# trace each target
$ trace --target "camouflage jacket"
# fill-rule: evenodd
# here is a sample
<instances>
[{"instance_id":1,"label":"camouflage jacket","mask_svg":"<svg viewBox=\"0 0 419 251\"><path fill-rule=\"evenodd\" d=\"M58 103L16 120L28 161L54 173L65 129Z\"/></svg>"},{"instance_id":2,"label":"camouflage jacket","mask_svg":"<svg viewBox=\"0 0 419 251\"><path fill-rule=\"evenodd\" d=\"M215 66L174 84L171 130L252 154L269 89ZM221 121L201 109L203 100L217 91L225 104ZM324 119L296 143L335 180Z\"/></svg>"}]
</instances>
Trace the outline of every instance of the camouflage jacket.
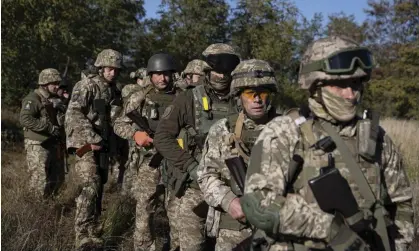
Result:
<instances>
[{"instance_id":1,"label":"camouflage jacket","mask_svg":"<svg viewBox=\"0 0 419 251\"><path fill-rule=\"evenodd\" d=\"M78 148L86 144L98 144L102 139L98 132L100 121L98 115L94 109L93 104L95 99L105 99L106 103L110 105L109 117L111 122L118 113L114 111L114 106L110 104L116 99L115 93L118 93L115 85L109 84L98 75L90 75L75 84L68 106L65 116L65 128L67 139L67 148Z\"/></svg>"},{"instance_id":2,"label":"camouflage jacket","mask_svg":"<svg viewBox=\"0 0 419 251\"><path fill-rule=\"evenodd\" d=\"M40 142L47 139L50 135L48 129L52 127L52 123L47 112L45 108L45 103L49 102L50 94L49 92L40 87L26 96L22 101L22 107L20 113L20 124L24 127L24 131L25 137Z\"/></svg>"},{"instance_id":3,"label":"camouflage jacket","mask_svg":"<svg viewBox=\"0 0 419 251\"><path fill-rule=\"evenodd\" d=\"M217 237L219 228L221 213L224 212L228 212L229 205L233 199L238 198L232 190L230 183L232 178L229 170L225 162L226 159L238 156L238 152L232 145L230 138L235 136L233 131L232 131L227 118L217 121L210 129L203 150L202 157L197 170L198 179L198 183L206 201L210 207L208 213L206 228L209 236ZM254 121L248 118L244 119L244 130L260 131L266 125L256 125Z\"/></svg>"},{"instance_id":4,"label":"camouflage jacket","mask_svg":"<svg viewBox=\"0 0 419 251\"><path fill-rule=\"evenodd\" d=\"M291 184L288 176L290 160L306 140L300 129L292 118L288 116L276 118L268 124L259 136L253 149L246 181L245 196L256 194L261 197L260 206L264 208L274 204L279 210L279 220L278 233L307 240L312 239L325 240L329 235L333 215L323 212L316 202L306 181L319 174L319 168L327 165L327 153L308 147L298 153L304 160L302 170L296 182L301 181L299 186L294 186L294 193L287 193L286 189ZM395 240L396 250L406 250L412 241L414 229L413 225L412 192L400 156L394 144L382 129L381 139L377 140L380 152L377 156L377 162L369 163L363 159L359 160L359 164L372 190L377 197L384 193L388 196L384 201L384 206L390 213L397 227L397 237L391 236ZM365 202L361 195L358 187L351 175L348 168L342 159L337 148L331 153L335 156L336 167L348 181L352 191L361 209ZM357 134L356 120L353 123L337 130L349 147L356 139ZM327 135L321 130L315 130L316 120L314 120L313 133L319 140ZM386 189L382 192L377 183L377 179L385 184Z\"/></svg>"},{"instance_id":5,"label":"camouflage jacket","mask_svg":"<svg viewBox=\"0 0 419 251\"><path fill-rule=\"evenodd\" d=\"M142 87L137 91L131 94L128 99L124 104L123 112L121 114L115 121L114 126L115 133L122 138L129 140L132 144L135 132L139 130L144 130L144 128L140 128L139 126L134 124L132 120L125 115L132 111L136 111L142 116L146 118L149 122L150 129L154 132L157 123L161 118L164 114L162 112L168 104L172 102L175 97L175 93L167 93L157 90L154 85L150 85L144 88ZM154 122L150 123L151 119L152 121L151 114L153 112L157 113L158 118L154 118ZM152 98L157 96L167 101L165 102L160 102L160 100L155 100ZM153 111L156 107L158 111Z\"/></svg>"}]
</instances>

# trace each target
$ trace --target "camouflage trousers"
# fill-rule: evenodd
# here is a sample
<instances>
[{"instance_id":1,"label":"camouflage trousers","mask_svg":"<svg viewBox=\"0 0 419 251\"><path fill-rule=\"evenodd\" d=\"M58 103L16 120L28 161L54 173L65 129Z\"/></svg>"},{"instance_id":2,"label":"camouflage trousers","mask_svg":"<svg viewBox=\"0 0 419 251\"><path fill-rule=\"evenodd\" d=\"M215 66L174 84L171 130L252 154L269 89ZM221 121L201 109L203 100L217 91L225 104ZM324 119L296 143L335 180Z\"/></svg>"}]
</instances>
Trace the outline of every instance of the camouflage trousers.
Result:
<instances>
[{"instance_id":1,"label":"camouflage trousers","mask_svg":"<svg viewBox=\"0 0 419 251\"><path fill-rule=\"evenodd\" d=\"M198 212L200 215L195 214L193 210L196 207L203 201L203 195L201 190L189 188L180 199L169 193L167 204L167 215L169 219L170 229L170 250L175 250L179 247L181 251L197 251L205 249L206 240L204 227L205 229L206 212Z\"/></svg>"},{"instance_id":2,"label":"camouflage trousers","mask_svg":"<svg viewBox=\"0 0 419 251\"><path fill-rule=\"evenodd\" d=\"M58 145L53 145L46 149L41 146L39 141L29 140L31 139L25 139L26 159L30 178L29 181L29 187L35 193L38 198L45 198L56 194L63 183L65 178L64 167L63 162L64 152L59 149Z\"/></svg>"},{"instance_id":3,"label":"camouflage trousers","mask_svg":"<svg viewBox=\"0 0 419 251\"><path fill-rule=\"evenodd\" d=\"M250 236L251 236L251 230L249 229L244 229L239 231L235 230L225 229L219 229L218 236L216 240L216 244L215 249L217 251L231 251L238 244Z\"/></svg>"},{"instance_id":4,"label":"camouflage trousers","mask_svg":"<svg viewBox=\"0 0 419 251\"><path fill-rule=\"evenodd\" d=\"M154 209L152 204L156 198L156 187L159 183L159 169L155 169L148 166L150 158L146 156L143 160L139 168L134 181L133 182L133 187L132 191L136 202L135 229L134 234L134 246L135 250L148 250L153 251L155 248L155 239L153 225L152 223L154 218Z\"/></svg>"},{"instance_id":5,"label":"camouflage trousers","mask_svg":"<svg viewBox=\"0 0 419 251\"><path fill-rule=\"evenodd\" d=\"M100 175L98 175L96 170L98 158L95 156L94 152L88 152L82 157L76 157L75 167L76 183L78 193L76 199L75 231L76 235L76 246L78 247L82 243L90 239L90 240L97 239L100 230L98 221L101 213L101 204L102 200L103 186Z\"/></svg>"}]
</instances>

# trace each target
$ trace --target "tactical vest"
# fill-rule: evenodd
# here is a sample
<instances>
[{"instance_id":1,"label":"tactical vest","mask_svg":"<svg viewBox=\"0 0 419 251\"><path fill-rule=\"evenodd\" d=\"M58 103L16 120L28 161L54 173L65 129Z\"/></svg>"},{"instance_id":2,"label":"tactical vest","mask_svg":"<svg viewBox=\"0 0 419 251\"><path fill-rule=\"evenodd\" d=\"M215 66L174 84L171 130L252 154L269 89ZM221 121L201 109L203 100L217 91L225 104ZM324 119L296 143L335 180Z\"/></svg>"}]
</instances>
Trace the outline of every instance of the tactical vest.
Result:
<instances>
[{"instance_id":1,"label":"tactical vest","mask_svg":"<svg viewBox=\"0 0 419 251\"><path fill-rule=\"evenodd\" d=\"M183 128L179 135L178 141L182 148L192 150L196 158L199 159L205 140L210 129L213 124L217 121L228 116L231 112L232 107L229 102L217 102L209 97L203 84L192 89L194 101L195 128Z\"/></svg>"},{"instance_id":2,"label":"tactical vest","mask_svg":"<svg viewBox=\"0 0 419 251\"><path fill-rule=\"evenodd\" d=\"M154 86L148 86L145 92L146 96L143 104L141 114L146 117L150 128L153 132L155 132L162 115L166 109L172 102L176 96L172 93L160 92L151 92L154 88Z\"/></svg>"},{"instance_id":3,"label":"tactical vest","mask_svg":"<svg viewBox=\"0 0 419 251\"><path fill-rule=\"evenodd\" d=\"M237 154L243 158L247 169L252 147L262 130L262 127L254 130L250 129L244 127L244 115L241 111L241 113L228 116L227 121L227 125L231 134L228 140L230 145L231 145L233 154ZM248 225L238 221L233 218L226 212L222 212L221 215L219 229L228 229L238 231L242 230L249 227ZM243 195L233 177L231 177L230 180L226 181L229 186L234 194L238 197Z\"/></svg>"},{"instance_id":4,"label":"tactical vest","mask_svg":"<svg viewBox=\"0 0 419 251\"><path fill-rule=\"evenodd\" d=\"M42 105L42 107L39 114L40 118L45 118L50 121L48 113L46 110L45 106L51 104L51 102L42 95L39 91L39 89L36 89L32 95L32 97L38 100ZM48 133L38 132L33 131L27 128L23 128L24 132L24 138L26 138L37 141L42 142L49 138L50 136Z\"/></svg>"},{"instance_id":5,"label":"tactical vest","mask_svg":"<svg viewBox=\"0 0 419 251\"><path fill-rule=\"evenodd\" d=\"M362 212L365 219L369 219L374 216L380 224L375 227L375 231L385 236L388 236L386 228L391 224L387 212L384 208L384 201L389 201L389 196L385 187L385 182L381 173L381 165L382 135L377 138L377 147L374 149L375 155L368 158L362 157L358 150L359 148L359 137L340 137L348 148L349 152L342 153L337 147L329 151L312 148L320 139L320 135L331 135L326 133L324 127L318 120L308 119L298 116L293 110L293 114L287 114L292 117L298 126L302 141L298 143L294 155L301 156L304 162L301 172L296 170L297 165L291 161L289 169L289 173L293 174L297 177L288 177L288 180L294 181L291 188L288 192L300 194L309 203L316 203L313 195L308 185L309 180L319 175L320 168L328 165L328 153L332 152L334 157L335 165L342 175L348 182ZM351 158L357 163L357 168L361 168L364 177L370 188L360 186L359 178L355 177L354 173L344 157ZM299 244L294 244L295 248L300 251L309 250L309 247L314 248L321 248L308 241L304 246ZM365 190L373 191L374 201L368 201L363 195L370 192ZM357 133L360 132L358 128L362 120L357 123ZM385 217L380 216L376 217L377 213ZM348 223L353 219L347 219Z\"/></svg>"}]
</instances>

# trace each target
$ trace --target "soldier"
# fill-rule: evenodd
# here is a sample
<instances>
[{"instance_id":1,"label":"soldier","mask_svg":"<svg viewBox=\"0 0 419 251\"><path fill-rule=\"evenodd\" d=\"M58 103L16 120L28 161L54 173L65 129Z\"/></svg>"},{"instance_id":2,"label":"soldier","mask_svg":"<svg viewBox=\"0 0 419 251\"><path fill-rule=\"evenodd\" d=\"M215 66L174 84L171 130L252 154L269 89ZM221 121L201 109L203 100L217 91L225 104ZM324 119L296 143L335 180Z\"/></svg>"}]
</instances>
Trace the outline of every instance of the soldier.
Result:
<instances>
[{"instance_id":1,"label":"soldier","mask_svg":"<svg viewBox=\"0 0 419 251\"><path fill-rule=\"evenodd\" d=\"M369 80L374 63L373 58L369 50L346 38L333 36L315 41L309 46L302 58L299 76L300 87L309 91L309 105L310 113L308 117L301 116L296 112L291 112L289 116L277 117L266 126L258 138L252 152L245 189L245 195L239 200L247 220L257 228L263 230L271 250L407 250L411 243L414 235L412 201L412 191L402 162L402 158L391 139L379 125L378 117L373 112L363 118L356 116L356 112L363 93L365 83Z\"/></svg>"},{"instance_id":2,"label":"soldier","mask_svg":"<svg viewBox=\"0 0 419 251\"><path fill-rule=\"evenodd\" d=\"M238 244L250 236L251 232L250 228L246 223L238 198L243 195L243 187L245 179L245 171L252 147L257 137L266 124L276 116L275 106L271 105L278 90L273 68L265 61L252 59L241 62L232 73L231 95L239 105L240 113L232 115L218 121L211 127L203 150L202 157L197 172L199 185L206 201L210 207L207 218L206 227L208 235L217 238L215 250L221 250L230 251ZM229 161L235 161L237 166L230 165Z\"/></svg>"},{"instance_id":3,"label":"soldier","mask_svg":"<svg viewBox=\"0 0 419 251\"><path fill-rule=\"evenodd\" d=\"M136 83L132 84L127 84L122 90L122 97L125 103L128 100L131 94L141 89L146 87L151 84L149 80L148 78L147 80L147 72L146 68L139 68L139 69L135 71L130 73L130 78L136 81Z\"/></svg>"},{"instance_id":4,"label":"soldier","mask_svg":"<svg viewBox=\"0 0 419 251\"><path fill-rule=\"evenodd\" d=\"M22 102L22 108L20 114L20 122L23 127L25 148L27 155L27 159L28 169L30 177L29 186L38 198L47 198L55 194L64 180L64 171L61 166L57 165L58 161L58 155L59 141L55 140L63 135L61 128L56 122L56 110L49 99L57 93L61 79L60 73L55 69L49 68L41 71L38 82L39 88L27 95Z\"/></svg>"},{"instance_id":5,"label":"soldier","mask_svg":"<svg viewBox=\"0 0 419 251\"><path fill-rule=\"evenodd\" d=\"M89 249L102 245L102 240L99 238L100 230L98 226L98 221L101 211L101 205L103 185L106 181L107 167L103 167L105 171L99 170L99 157L103 151L105 146L103 139L111 135L105 135L100 133L104 127L110 127L111 122L117 114L119 100L115 93L117 93L115 81L118 76L122 67L122 54L112 49L106 49L99 53L94 65L98 70L97 74L90 74L79 82L75 84L65 117L65 127L67 138L67 147L70 151L87 146L91 149L81 157L76 156L75 169L75 173L77 177L76 186L80 191L76 200L76 215L75 220L76 248L85 249ZM99 111L92 105L98 102L96 100L104 100L106 104L106 116L99 118Z\"/></svg>"},{"instance_id":6,"label":"soldier","mask_svg":"<svg viewBox=\"0 0 419 251\"><path fill-rule=\"evenodd\" d=\"M194 87L200 84L202 84L203 77L205 76L205 71L206 71L210 68L208 64L205 61L197 59L193 59L195 60L190 61L183 72L184 77L188 85L188 86L192 86Z\"/></svg>"},{"instance_id":7,"label":"soldier","mask_svg":"<svg viewBox=\"0 0 419 251\"><path fill-rule=\"evenodd\" d=\"M155 250L155 242L150 227L150 223L153 210L150 206L156 191L156 187L159 183L159 167L161 159L153 163L157 159L158 154L152 145L153 141L153 134L156 129L158 122L165 116L164 111L174 99L176 93L173 84L172 76L175 69L175 62L171 55L163 53L154 54L148 61L147 70L147 78L152 84L141 90L132 94L129 99L124 105L123 115L116 120L115 127L115 132L121 137L130 141L130 147L129 162L127 166L127 172L132 174L134 180L129 181L131 175L127 175L124 180L124 188L127 193L132 192L136 200L136 220L134 236L134 244L135 250Z\"/></svg>"},{"instance_id":8,"label":"soldier","mask_svg":"<svg viewBox=\"0 0 419 251\"><path fill-rule=\"evenodd\" d=\"M157 129L154 141L157 150L167 159L169 168L165 174L170 195L167 208L170 226L171 248L175 250L178 245L181 250L202 250L205 245L204 227L206 215L206 208L197 205L202 205L203 199L202 194L196 181L196 171L202 147L210 127L218 120L227 116L230 111L230 93L231 73L240 61L239 54L228 44L212 44L202 54L209 67L205 73L204 84L180 93L172 104L167 108ZM197 207L194 213L191 211Z\"/></svg>"}]
</instances>

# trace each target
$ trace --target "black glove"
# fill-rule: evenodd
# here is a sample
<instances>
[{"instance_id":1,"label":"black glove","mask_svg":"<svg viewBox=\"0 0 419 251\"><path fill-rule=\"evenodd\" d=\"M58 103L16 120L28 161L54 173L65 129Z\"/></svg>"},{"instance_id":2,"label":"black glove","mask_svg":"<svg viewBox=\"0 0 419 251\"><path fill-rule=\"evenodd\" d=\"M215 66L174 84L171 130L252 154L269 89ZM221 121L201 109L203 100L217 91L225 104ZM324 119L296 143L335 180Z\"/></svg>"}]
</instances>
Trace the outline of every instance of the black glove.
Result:
<instances>
[{"instance_id":1,"label":"black glove","mask_svg":"<svg viewBox=\"0 0 419 251\"><path fill-rule=\"evenodd\" d=\"M57 126L51 124L48 128L48 132L53 136L57 137L60 136L61 132L60 128Z\"/></svg>"}]
</instances>

